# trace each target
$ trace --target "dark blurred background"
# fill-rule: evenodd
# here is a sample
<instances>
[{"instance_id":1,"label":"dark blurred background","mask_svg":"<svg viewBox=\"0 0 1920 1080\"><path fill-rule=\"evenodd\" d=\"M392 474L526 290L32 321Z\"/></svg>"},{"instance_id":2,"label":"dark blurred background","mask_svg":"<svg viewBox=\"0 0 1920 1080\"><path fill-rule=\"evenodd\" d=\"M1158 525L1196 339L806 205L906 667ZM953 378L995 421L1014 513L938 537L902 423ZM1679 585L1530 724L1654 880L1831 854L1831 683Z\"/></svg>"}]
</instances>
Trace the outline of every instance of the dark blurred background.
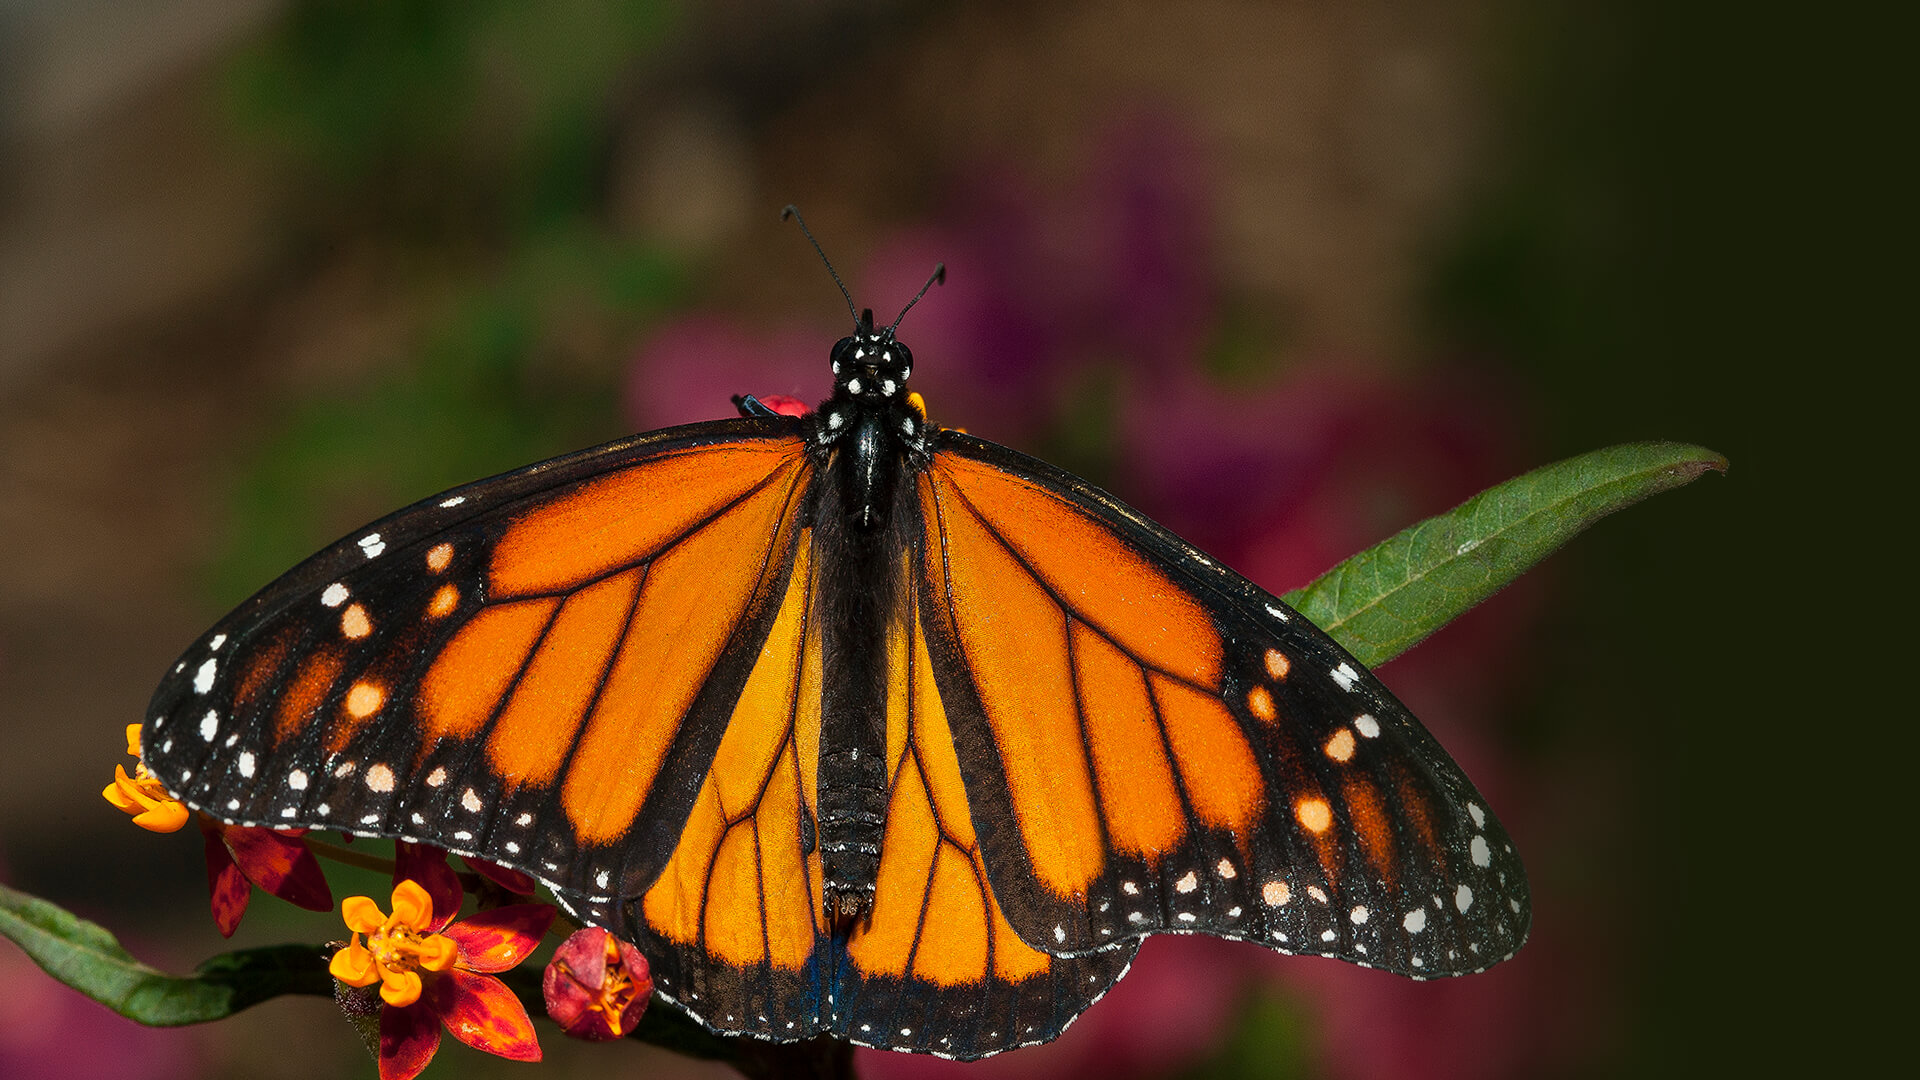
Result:
<instances>
[{"instance_id":1,"label":"dark blurred background","mask_svg":"<svg viewBox=\"0 0 1920 1080\"><path fill-rule=\"evenodd\" d=\"M445 486L639 429L729 414L730 392L824 396L826 349L846 324L841 298L779 206L797 201L861 303L891 315L940 260L950 275L904 326L933 416L1081 470L1278 593L1420 517L1527 468L1618 441L1669 437L1727 453L1734 469L1608 522L1383 674L1464 763L1520 843L1535 885L1534 942L1487 975L1435 985L1213 941L1156 939L1123 985L1054 1047L994 1059L979 1076L1617 1076L1784 1065L1813 983L1794 976L1781 907L1807 912L1808 835L1832 811L1794 785L1789 706L1774 683L1825 630L1779 607L1797 581L1779 573L1791 460L1842 422L1816 392L1859 343L1858 325L1811 314L1833 281L1792 292L1798 254L1827 246L1800 181L1840 169L1814 89L1841 67L1802 26L1677 5L1503 0L1127 3L510 0L6 0L0 27L0 878L108 923L143 959L182 970L224 947L207 916L198 837L143 834L98 797L158 676L199 629L296 560L360 522ZM0 1073L8 1077L370 1076L371 1067L328 1001L282 999L205 1030L144 1031L65 991L0 944ZM569 1045L547 1026L548 1074L725 1075L647 1047ZM323 939L335 921L258 897L236 944ZM533 1074L449 1044L429 1076ZM865 1055L870 1078L969 1071L902 1055Z\"/></svg>"}]
</instances>

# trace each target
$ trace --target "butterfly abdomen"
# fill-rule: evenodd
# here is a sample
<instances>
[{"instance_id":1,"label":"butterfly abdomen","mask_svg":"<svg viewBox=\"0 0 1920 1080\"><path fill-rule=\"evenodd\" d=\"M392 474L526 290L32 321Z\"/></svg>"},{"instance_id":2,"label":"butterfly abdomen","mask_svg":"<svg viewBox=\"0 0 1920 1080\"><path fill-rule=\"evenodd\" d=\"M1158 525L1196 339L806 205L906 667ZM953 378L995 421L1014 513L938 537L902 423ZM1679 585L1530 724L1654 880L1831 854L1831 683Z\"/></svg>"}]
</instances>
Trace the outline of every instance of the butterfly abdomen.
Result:
<instances>
[{"instance_id":1,"label":"butterfly abdomen","mask_svg":"<svg viewBox=\"0 0 1920 1080\"><path fill-rule=\"evenodd\" d=\"M817 837L821 857L826 915L833 921L854 920L872 910L885 825L888 790L886 731L889 684L888 656L901 586L901 525L911 517L894 506L906 459L873 423L861 423L819 472L813 504L813 564L819 575L815 592L826 669L838 674L822 686Z\"/></svg>"}]
</instances>

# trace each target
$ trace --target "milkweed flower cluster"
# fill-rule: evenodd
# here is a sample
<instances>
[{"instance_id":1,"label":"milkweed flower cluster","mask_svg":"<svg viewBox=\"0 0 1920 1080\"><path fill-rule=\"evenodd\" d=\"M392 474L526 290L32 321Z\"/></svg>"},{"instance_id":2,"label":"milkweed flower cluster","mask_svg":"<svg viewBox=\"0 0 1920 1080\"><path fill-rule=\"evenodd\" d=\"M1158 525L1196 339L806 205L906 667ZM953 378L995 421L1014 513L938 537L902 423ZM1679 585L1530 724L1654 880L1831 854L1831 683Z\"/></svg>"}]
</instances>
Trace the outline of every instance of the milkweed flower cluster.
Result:
<instances>
[{"instance_id":1,"label":"milkweed flower cluster","mask_svg":"<svg viewBox=\"0 0 1920 1080\"><path fill-rule=\"evenodd\" d=\"M424 844L396 841L392 893L385 911L371 896L349 896L338 909L351 938L333 950L327 971L346 990L343 1005L351 1018L363 1012L374 1019L378 1037L373 1040L381 1080L412 1080L432 1061L444 1032L477 1049L512 1060L538 1061L542 1053L528 1008L498 976L520 965L539 949L558 912L549 904L530 902L537 884L525 874L478 859L465 859L482 909L457 920L468 891L442 851ZM333 896L305 829L272 829L228 824L189 810L137 761L131 773L121 765L102 796L149 832L172 833L197 819L203 840L213 916L222 935L234 934L254 887L308 910L333 910ZM558 948L544 970L543 987L547 1010L569 1037L595 1041L631 1034L650 1001L652 983L647 962L635 947L596 927L577 931ZM139 759L141 724L127 728L127 752ZM372 1011L353 1007L352 993L374 994Z\"/></svg>"}]
</instances>

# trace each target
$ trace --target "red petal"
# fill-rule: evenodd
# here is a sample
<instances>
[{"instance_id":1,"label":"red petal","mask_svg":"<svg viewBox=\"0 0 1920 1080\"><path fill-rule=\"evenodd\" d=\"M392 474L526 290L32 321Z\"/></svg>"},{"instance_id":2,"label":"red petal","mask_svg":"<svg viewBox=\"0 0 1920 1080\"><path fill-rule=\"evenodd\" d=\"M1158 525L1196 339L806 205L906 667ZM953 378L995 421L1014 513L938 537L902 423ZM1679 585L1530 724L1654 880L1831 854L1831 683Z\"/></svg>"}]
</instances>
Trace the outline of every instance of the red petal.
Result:
<instances>
[{"instance_id":1,"label":"red petal","mask_svg":"<svg viewBox=\"0 0 1920 1080\"><path fill-rule=\"evenodd\" d=\"M759 397L760 402L772 411L784 415L798 417L807 415L811 410L810 406L804 401L788 395L773 394Z\"/></svg>"},{"instance_id":2,"label":"red petal","mask_svg":"<svg viewBox=\"0 0 1920 1080\"><path fill-rule=\"evenodd\" d=\"M500 981L492 977L454 969L438 981L440 986L452 988L442 1008L441 1018L454 1037L478 1049L513 1060L540 1061L541 1053L530 1018L517 996Z\"/></svg>"},{"instance_id":3,"label":"red petal","mask_svg":"<svg viewBox=\"0 0 1920 1080\"><path fill-rule=\"evenodd\" d=\"M380 1018L379 1055L379 1080L411 1080L425 1068L437 1050L441 1037L441 1027L438 1014L425 1000L407 1008L383 1007Z\"/></svg>"},{"instance_id":4,"label":"red petal","mask_svg":"<svg viewBox=\"0 0 1920 1080\"><path fill-rule=\"evenodd\" d=\"M481 876L515 894L525 896L532 896L536 889L536 882L530 875L473 857L467 856L462 859L468 866Z\"/></svg>"},{"instance_id":5,"label":"red petal","mask_svg":"<svg viewBox=\"0 0 1920 1080\"><path fill-rule=\"evenodd\" d=\"M515 967L536 949L557 913L553 907L537 904L521 904L482 911L441 931L459 945L459 966L478 972L499 972Z\"/></svg>"},{"instance_id":6,"label":"red petal","mask_svg":"<svg viewBox=\"0 0 1920 1080\"><path fill-rule=\"evenodd\" d=\"M225 844L243 873L266 892L308 910L329 911L333 908L332 896L317 860L301 839L263 828L227 827L221 831Z\"/></svg>"},{"instance_id":7,"label":"red petal","mask_svg":"<svg viewBox=\"0 0 1920 1080\"><path fill-rule=\"evenodd\" d=\"M249 902L252 886L235 863L222 839L218 827L203 829L207 875L211 899L211 910L222 936L231 937L240 922Z\"/></svg>"},{"instance_id":8,"label":"red petal","mask_svg":"<svg viewBox=\"0 0 1920 1080\"><path fill-rule=\"evenodd\" d=\"M446 852L428 845L396 841L394 884L410 879L421 885L432 900L433 925L421 929L436 933L458 915L464 896L458 876L446 862Z\"/></svg>"}]
</instances>

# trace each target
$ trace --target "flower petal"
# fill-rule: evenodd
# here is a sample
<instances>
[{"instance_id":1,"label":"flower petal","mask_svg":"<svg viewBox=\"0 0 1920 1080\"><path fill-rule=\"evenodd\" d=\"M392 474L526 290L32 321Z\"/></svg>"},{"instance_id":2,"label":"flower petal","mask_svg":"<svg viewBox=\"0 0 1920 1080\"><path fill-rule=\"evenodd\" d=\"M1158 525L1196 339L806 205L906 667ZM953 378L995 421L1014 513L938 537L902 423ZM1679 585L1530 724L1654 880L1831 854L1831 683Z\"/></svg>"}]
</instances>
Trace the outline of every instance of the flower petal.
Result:
<instances>
[{"instance_id":1,"label":"flower petal","mask_svg":"<svg viewBox=\"0 0 1920 1080\"><path fill-rule=\"evenodd\" d=\"M221 837L219 826L203 826L205 858L212 914L222 935L229 938L234 933L249 903L252 886L235 863Z\"/></svg>"},{"instance_id":2,"label":"flower petal","mask_svg":"<svg viewBox=\"0 0 1920 1080\"><path fill-rule=\"evenodd\" d=\"M127 789L132 786L132 780L126 774L123 766L115 766L116 779L103 790L102 795L119 810L131 814L141 813L146 806L144 802L132 796Z\"/></svg>"},{"instance_id":3,"label":"flower petal","mask_svg":"<svg viewBox=\"0 0 1920 1080\"><path fill-rule=\"evenodd\" d=\"M424 932L434 918L433 899L418 882L408 879L397 882L392 893L392 923Z\"/></svg>"},{"instance_id":4,"label":"flower petal","mask_svg":"<svg viewBox=\"0 0 1920 1080\"><path fill-rule=\"evenodd\" d=\"M317 859L301 839L265 828L227 827L222 831L225 842L243 873L266 892L308 910L329 911L333 906L333 898Z\"/></svg>"},{"instance_id":5,"label":"flower petal","mask_svg":"<svg viewBox=\"0 0 1920 1080\"><path fill-rule=\"evenodd\" d=\"M490 976L471 973L455 968L439 981L450 990L443 999L436 994L436 1004L441 1005L441 1018L454 1037L478 1049L513 1060L540 1061L541 1052L530 1018L517 996L499 980Z\"/></svg>"},{"instance_id":6,"label":"flower petal","mask_svg":"<svg viewBox=\"0 0 1920 1080\"><path fill-rule=\"evenodd\" d=\"M333 978L352 987L366 987L381 979L372 955L357 939L336 951L329 963L329 971Z\"/></svg>"},{"instance_id":7,"label":"flower petal","mask_svg":"<svg viewBox=\"0 0 1920 1080\"><path fill-rule=\"evenodd\" d=\"M459 944L459 962L462 967L477 972L501 972L516 966L536 949L557 913L553 907L540 904L521 904L482 911L445 929L443 933Z\"/></svg>"},{"instance_id":8,"label":"flower petal","mask_svg":"<svg viewBox=\"0 0 1920 1080\"><path fill-rule=\"evenodd\" d=\"M141 756L141 724L131 724L126 726L127 753L137 758Z\"/></svg>"},{"instance_id":9,"label":"flower petal","mask_svg":"<svg viewBox=\"0 0 1920 1080\"><path fill-rule=\"evenodd\" d=\"M379 1080L413 1080L428 1064L438 1047L441 1039L441 1026L436 1012L424 1004L406 1008L386 1007L381 1011L379 1039Z\"/></svg>"},{"instance_id":10,"label":"flower petal","mask_svg":"<svg viewBox=\"0 0 1920 1080\"><path fill-rule=\"evenodd\" d=\"M382 981L381 996L388 1006L403 1008L414 1005L420 998L424 981L418 972L410 969L397 971L389 969L384 969L379 973Z\"/></svg>"},{"instance_id":11,"label":"flower petal","mask_svg":"<svg viewBox=\"0 0 1920 1080\"><path fill-rule=\"evenodd\" d=\"M340 906L340 913L347 927L354 932L364 934L372 934L381 930L387 918L375 902L368 896L352 896L343 900Z\"/></svg>"},{"instance_id":12,"label":"flower petal","mask_svg":"<svg viewBox=\"0 0 1920 1080\"><path fill-rule=\"evenodd\" d=\"M431 899L431 907L434 917L432 924L410 924L424 932L436 932L456 917L462 905L464 893L458 876L447 863L445 851L428 845L399 841L395 845L394 881L397 887L402 881L411 880L423 888Z\"/></svg>"},{"instance_id":13,"label":"flower petal","mask_svg":"<svg viewBox=\"0 0 1920 1080\"><path fill-rule=\"evenodd\" d=\"M443 934L433 934L421 942L418 957L419 966L429 971L439 972L452 968L459 958L459 947L453 939Z\"/></svg>"},{"instance_id":14,"label":"flower petal","mask_svg":"<svg viewBox=\"0 0 1920 1080\"><path fill-rule=\"evenodd\" d=\"M187 823L190 813L185 805L175 801L167 800L154 803L151 807L133 818L133 823L146 830L158 833L169 833L177 831Z\"/></svg>"}]
</instances>

